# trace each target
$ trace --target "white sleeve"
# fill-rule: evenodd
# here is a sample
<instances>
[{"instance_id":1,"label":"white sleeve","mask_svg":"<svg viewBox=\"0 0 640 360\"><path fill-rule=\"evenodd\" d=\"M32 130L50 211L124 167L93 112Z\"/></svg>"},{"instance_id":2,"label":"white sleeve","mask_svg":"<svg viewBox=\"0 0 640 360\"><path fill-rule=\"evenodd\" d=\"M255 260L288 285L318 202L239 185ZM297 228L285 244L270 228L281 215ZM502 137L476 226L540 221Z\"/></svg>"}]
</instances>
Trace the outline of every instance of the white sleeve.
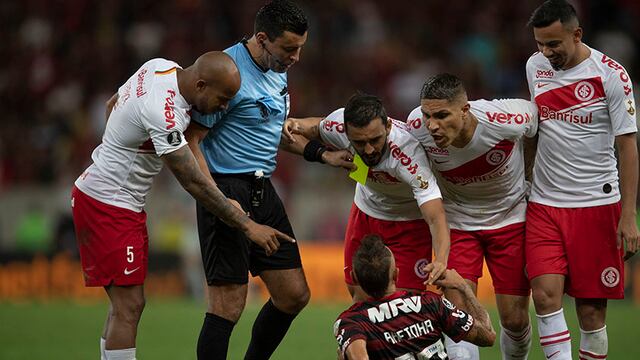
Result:
<instances>
[{"instance_id":1,"label":"white sleeve","mask_svg":"<svg viewBox=\"0 0 640 360\"><path fill-rule=\"evenodd\" d=\"M405 142L402 148L396 147L390 149L391 155L394 159L394 164L395 176L403 182L410 185L415 198L419 206L433 199L442 198L440 190L437 184L436 179L431 170L425 152L416 139ZM404 152L408 157L402 157L398 161L398 155ZM396 156L393 155L396 151Z\"/></svg>"},{"instance_id":2,"label":"white sleeve","mask_svg":"<svg viewBox=\"0 0 640 360\"><path fill-rule=\"evenodd\" d=\"M174 111L174 99L176 95L176 90L169 88L165 90L159 90L153 94L149 94L150 98L144 106L141 116L143 126L148 133L153 143L157 155L161 156L172 152L187 144L183 134L183 125L189 123L188 119L178 118L182 116L180 111Z\"/></svg>"},{"instance_id":3,"label":"white sleeve","mask_svg":"<svg viewBox=\"0 0 640 360\"><path fill-rule=\"evenodd\" d=\"M334 111L322 120L319 125L319 132L321 140L326 144L332 146L337 149L349 149L350 143L345 132L344 117L344 108L341 108Z\"/></svg>"},{"instance_id":4,"label":"white sleeve","mask_svg":"<svg viewBox=\"0 0 640 360\"><path fill-rule=\"evenodd\" d=\"M609 114L611 121L614 136L637 132L636 113L632 82L625 69L621 66L620 71L611 71L605 82L605 93L607 98Z\"/></svg>"},{"instance_id":5,"label":"white sleeve","mask_svg":"<svg viewBox=\"0 0 640 360\"><path fill-rule=\"evenodd\" d=\"M428 135L428 131L424 122L422 111L420 106L416 107L418 108L413 109L409 115L408 115L406 123L408 132L419 141L423 146L426 142L426 139Z\"/></svg>"},{"instance_id":6,"label":"white sleeve","mask_svg":"<svg viewBox=\"0 0 640 360\"><path fill-rule=\"evenodd\" d=\"M530 120L525 125L524 136L530 138L534 137L537 133L538 127L538 111L537 106L534 102L526 101L525 110L528 115Z\"/></svg>"}]
</instances>

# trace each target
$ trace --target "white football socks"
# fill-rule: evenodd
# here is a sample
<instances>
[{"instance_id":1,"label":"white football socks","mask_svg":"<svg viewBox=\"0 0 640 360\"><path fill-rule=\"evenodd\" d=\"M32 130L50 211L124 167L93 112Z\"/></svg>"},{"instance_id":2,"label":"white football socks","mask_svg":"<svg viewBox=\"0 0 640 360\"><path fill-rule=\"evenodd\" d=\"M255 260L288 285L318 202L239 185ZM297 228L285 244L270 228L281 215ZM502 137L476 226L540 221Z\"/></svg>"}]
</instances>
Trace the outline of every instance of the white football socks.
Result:
<instances>
[{"instance_id":1,"label":"white football socks","mask_svg":"<svg viewBox=\"0 0 640 360\"><path fill-rule=\"evenodd\" d=\"M503 360L527 360L531 344L531 326L530 324L524 329L517 332L501 327L500 344Z\"/></svg>"},{"instance_id":2,"label":"white football socks","mask_svg":"<svg viewBox=\"0 0 640 360\"><path fill-rule=\"evenodd\" d=\"M100 359L103 360L107 360L105 352L105 347L106 341L105 339L101 337L100 340L100 353L101 351Z\"/></svg>"},{"instance_id":3,"label":"white football socks","mask_svg":"<svg viewBox=\"0 0 640 360\"><path fill-rule=\"evenodd\" d=\"M536 315L538 324L538 329L541 346L545 355L548 360L571 360L571 338L564 316L562 307L560 310L546 315Z\"/></svg>"},{"instance_id":4,"label":"white football socks","mask_svg":"<svg viewBox=\"0 0 640 360\"><path fill-rule=\"evenodd\" d=\"M479 360L479 350L477 346L465 341L461 341L456 343L451 339L445 335L445 345L449 359L452 360Z\"/></svg>"},{"instance_id":5,"label":"white football socks","mask_svg":"<svg viewBox=\"0 0 640 360\"><path fill-rule=\"evenodd\" d=\"M130 348L126 349L110 350L105 350L107 360L136 360L136 348Z\"/></svg>"},{"instance_id":6,"label":"white football socks","mask_svg":"<svg viewBox=\"0 0 640 360\"><path fill-rule=\"evenodd\" d=\"M579 354L579 359L584 360L603 360L607 358L608 348L608 340L606 326L606 325L600 329L589 331L587 331L580 329L581 334Z\"/></svg>"}]
</instances>

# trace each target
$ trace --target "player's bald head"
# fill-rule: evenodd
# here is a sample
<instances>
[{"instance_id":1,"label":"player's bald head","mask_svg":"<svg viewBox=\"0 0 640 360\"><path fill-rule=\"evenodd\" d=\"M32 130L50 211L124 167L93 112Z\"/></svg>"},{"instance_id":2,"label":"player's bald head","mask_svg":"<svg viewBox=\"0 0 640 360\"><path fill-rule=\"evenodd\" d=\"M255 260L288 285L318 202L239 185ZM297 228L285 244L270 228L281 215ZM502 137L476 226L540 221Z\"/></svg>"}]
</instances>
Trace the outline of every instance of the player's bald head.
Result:
<instances>
[{"instance_id":1,"label":"player's bald head","mask_svg":"<svg viewBox=\"0 0 640 360\"><path fill-rule=\"evenodd\" d=\"M202 80L209 84L216 84L229 92L237 92L240 86L241 82L240 74L236 64L230 56L223 52L219 51L212 51L204 54L197 58L193 65L193 69L198 80Z\"/></svg>"},{"instance_id":2,"label":"player's bald head","mask_svg":"<svg viewBox=\"0 0 640 360\"><path fill-rule=\"evenodd\" d=\"M427 79L422 88L421 93L421 100L445 100L449 102L454 102L458 100L467 101L467 94L463 83L457 76L446 73L441 73Z\"/></svg>"},{"instance_id":3,"label":"player's bald head","mask_svg":"<svg viewBox=\"0 0 640 360\"><path fill-rule=\"evenodd\" d=\"M225 53L217 51L212 51L202 55L189 67L178 73L178 79L180 91L187 101L198 111L202 113L209 113L224 110L238 91L241 85L241 80L239 71L233 59Z\"/></svg>"}]
</instances>

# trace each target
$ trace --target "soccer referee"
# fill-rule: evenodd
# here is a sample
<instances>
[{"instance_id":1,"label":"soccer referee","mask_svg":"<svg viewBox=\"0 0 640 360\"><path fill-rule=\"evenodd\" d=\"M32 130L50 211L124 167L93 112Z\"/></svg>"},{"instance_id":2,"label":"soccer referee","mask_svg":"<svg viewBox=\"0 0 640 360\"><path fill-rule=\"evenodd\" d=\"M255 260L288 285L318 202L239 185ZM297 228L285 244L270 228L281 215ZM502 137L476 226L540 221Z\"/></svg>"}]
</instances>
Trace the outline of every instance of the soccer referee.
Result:
<instances>
[{"instance_id":1,"label":"soccer referee","mask_svg":"<svg viewBox=\"0 0 640 360\"><path fill-rule=\"evenodd\" d=\"M274 0L261 8L255 17L254 36L224 50L235 61L240 71L242 84L237 94L232 98L226 111L209 114L192 113L192 124L184 134L203 171L210 174L224 194L235 201L256 222L269 225L292 237L293 231L282 203L271 184L270 177L276 166L276 158L283 124L289 112L289 96L287 88L287 70L299 60L301 50L306 41L308 26L306 16L296 4L285 0ZM268 359L282 340L295 317L308 302L310 295L302 267L298 246L294 243L282 243L277 251L267 252L249 241L242 233L230 227L199 204L197 208L198 231L207 283L208 307L197 345L198 359L226 359L230 335L245 306L249 271L263 280L271 296L258 315L253 326L252 335L245 359Z\"/></svg>"}]
</instances>

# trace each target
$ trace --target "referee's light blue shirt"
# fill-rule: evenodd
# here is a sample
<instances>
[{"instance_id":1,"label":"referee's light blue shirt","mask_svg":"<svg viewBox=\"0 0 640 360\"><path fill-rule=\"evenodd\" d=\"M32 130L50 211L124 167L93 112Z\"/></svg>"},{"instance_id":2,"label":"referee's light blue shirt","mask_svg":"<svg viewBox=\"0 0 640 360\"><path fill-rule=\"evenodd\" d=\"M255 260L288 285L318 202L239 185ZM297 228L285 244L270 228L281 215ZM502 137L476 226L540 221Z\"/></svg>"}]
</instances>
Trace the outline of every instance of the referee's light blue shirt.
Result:
<instances>
[{"instance_id":1,"label":"referee's light blue shirt","mask_svg":"<svg viewBox=\"0 0 640 360\"><path fill-rule=\"evenodd\" d=\"M289 111L289 97L287 89L287 73L277 73L270 70L265 72L255 63L244 43L241 42L223 51L233 58L239 69L241 77L241 88L230 102L227 110L210 114L201 114L193 110L191 120L211 129L201 144L201 148L211 173L229 174L252 173L261 169L266 176L270 176L276 168L276 156L281 135L281 129Z\"/></svg>"}]
</instances>

